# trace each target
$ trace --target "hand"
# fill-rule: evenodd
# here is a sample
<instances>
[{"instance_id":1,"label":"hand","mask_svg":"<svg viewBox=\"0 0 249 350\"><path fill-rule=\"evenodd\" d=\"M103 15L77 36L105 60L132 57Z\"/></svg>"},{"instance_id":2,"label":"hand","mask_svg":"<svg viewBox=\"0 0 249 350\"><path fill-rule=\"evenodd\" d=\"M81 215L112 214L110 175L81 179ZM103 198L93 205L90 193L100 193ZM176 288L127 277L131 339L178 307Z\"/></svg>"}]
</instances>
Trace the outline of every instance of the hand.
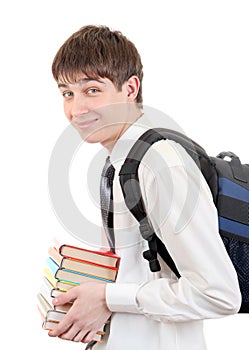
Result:
<instances>
[{"instance_id":1,"label":"hand","mask_svg":"<svg viewBox=\"0 0 249 350\"><path fill-rule=\"evenodd\" d=\"M70 309L53 331L49 331L49 336L57 336L63 339L87 343L93 340L95 334L111 316L111 312L106 305L105 293L106 285L105 283L91 282L87 282L73 288L57 297L53 301L53 305L62 305L73 301L73 303Z\"/></svg>"}]
</instances>

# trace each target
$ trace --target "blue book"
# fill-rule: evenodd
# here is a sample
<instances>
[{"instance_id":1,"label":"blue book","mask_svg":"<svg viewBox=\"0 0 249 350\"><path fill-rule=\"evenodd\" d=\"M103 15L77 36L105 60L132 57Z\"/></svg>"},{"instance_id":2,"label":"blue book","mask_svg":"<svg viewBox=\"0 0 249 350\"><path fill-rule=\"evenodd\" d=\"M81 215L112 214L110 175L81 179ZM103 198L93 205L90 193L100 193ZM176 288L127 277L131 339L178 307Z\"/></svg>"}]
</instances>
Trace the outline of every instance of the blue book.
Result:
<instances>
[{"instance_id":1,"label":"blue book","mask_svg":"<svg viewBox=\"0 0 249 350\"><path fill-rule=\"evenodd\" d=\"M46 260L44 270L44 274L45 276L49 281L52 285L53 286L55 286L57 279L56 281L55 275L59 267L59 265L50 257L49 256Z\"/></svg>"},{"instance_id":2,"label":"blue book","mask_svg":"<svg viewBox=\"0 0 249 350\"><path fill-rule=\"evenodd\" d=\"M60 281L65 281L68 283L80 284L84 282L87 282L95 280L95 281L109 283L114 283L114 281L107 279L88 274L66 269L59 267L61 268L57 269L55 276L56 279Z\"/></svg>"}]
</instances>

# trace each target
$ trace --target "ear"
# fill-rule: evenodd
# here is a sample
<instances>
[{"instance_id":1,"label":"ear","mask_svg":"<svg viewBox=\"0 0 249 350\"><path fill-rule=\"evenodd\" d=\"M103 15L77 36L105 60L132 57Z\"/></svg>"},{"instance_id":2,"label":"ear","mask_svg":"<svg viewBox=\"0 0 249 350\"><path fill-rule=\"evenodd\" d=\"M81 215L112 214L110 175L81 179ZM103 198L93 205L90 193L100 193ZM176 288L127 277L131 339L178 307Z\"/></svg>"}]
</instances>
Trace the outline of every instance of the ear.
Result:
<instances>
[{"instance_id":1,"label":"ear","mask_svg":"<svg viewBox=\"0 0 249 350\"><path fill-rule=\"evenodd\" d=\"M132 76L127 80L126 84L128 100L130 102L135 102L140 86L140 81L138 77L136 76Z\"/></svg>"}]
</instances>

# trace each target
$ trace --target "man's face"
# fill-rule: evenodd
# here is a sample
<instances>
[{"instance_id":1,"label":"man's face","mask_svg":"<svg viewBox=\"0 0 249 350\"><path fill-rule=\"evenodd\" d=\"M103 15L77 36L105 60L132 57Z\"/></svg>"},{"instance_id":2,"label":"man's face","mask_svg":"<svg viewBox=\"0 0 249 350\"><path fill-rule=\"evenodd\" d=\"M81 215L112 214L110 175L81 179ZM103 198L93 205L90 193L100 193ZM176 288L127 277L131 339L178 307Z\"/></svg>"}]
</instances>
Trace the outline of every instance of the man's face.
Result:
<instances>
[{"instance_id":1,"label":"man's face","mask_svg":"<svg viewBox=\"0 0 249 350\"><path fill-rule=\"evenodd\" d=\"M78 131L81 137L88 142L100 142L103 146L107 147L117 140L133 121L134 115L134 104L129 103L134 101L134 88L136 88L137 81L126 81L119 92L112 82L107 78L92 78L82 75L75 84L67 84L58 82L58 86L62 94L64 102L64 111L67 118Z\"/></svg>"}]
</instances>

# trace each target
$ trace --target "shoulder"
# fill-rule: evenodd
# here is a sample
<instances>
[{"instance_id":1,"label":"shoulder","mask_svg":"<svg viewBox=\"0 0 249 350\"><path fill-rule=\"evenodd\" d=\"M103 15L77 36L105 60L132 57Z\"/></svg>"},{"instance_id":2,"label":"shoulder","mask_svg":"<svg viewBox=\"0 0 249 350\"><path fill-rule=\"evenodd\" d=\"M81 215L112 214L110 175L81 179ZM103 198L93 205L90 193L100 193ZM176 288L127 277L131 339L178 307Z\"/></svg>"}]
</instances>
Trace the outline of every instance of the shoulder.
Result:
<instances>
[{"instance_id":1,"label":"shoulder","mask_svg":"<svg viewBox=\"0 0 249 350\"><path fill-rule=\"evenodd\" d=\"M141 161L138 171L138 175L140 184L143 189L143 187L147 190L152 189L156 191L156 188L164 186L166 181L166 183L170 183L173 181L169 181L176 172L180 172L185 179L186 175L186 169L190 167L185 163L190 162L194 162L180 144L175 143L177 142L166 140L162 140L153 144L148 150Z\"/></svg>"},{"instance_id":2,"label":"shoulder","mask_svg":"<svg viewBox=\"0 0 249 350\"><path fill-rule=\"evenodd\" d=\"M176 178L182 180L180 181L182 185L186 182L193 181L199 184L203 183L203 176L199 168L192 157L188 153L179 143L169 140L163 140L157 142L150 147L144 156L140 164L138 174L139 180L147 187L154 183L163 184L168 183L168 179ZM174 186L178 186L176 182Z\"/></svg>"},{"instance_id":3,"label":"shoulder","mask_svg":"<svg viewBox=\"0 0 249 350\"><path fill-rule=\"evenodd\" d=\"M145 192L148 190L152 190L152 192L165 187L169 188L173 186L175 190L181 192L183 188L191 189L190 193L198 191L202 188L204 192L211 196L210 190L199 168L193 159L179 143L169 140L162 140L152 145L146 153L139 167L138 176L141 183L141 187L143 187Z\"/></svg>"},{"instance_id":4,"label":"shoulder","mask_svg":"<svg viewBox=\"0 0 249 350\"><path fill-rule=\"evenodd\" d=\"M173 141L167 140L162 140L153 144L148 150L144 156L141 162L139 170L140 174L146 172L150 169L154 172L160 171L165 168L182 167L185 169L192 167L196 168L196 165L194 161L180 144Z\"/></svg>"}]
</instances>

